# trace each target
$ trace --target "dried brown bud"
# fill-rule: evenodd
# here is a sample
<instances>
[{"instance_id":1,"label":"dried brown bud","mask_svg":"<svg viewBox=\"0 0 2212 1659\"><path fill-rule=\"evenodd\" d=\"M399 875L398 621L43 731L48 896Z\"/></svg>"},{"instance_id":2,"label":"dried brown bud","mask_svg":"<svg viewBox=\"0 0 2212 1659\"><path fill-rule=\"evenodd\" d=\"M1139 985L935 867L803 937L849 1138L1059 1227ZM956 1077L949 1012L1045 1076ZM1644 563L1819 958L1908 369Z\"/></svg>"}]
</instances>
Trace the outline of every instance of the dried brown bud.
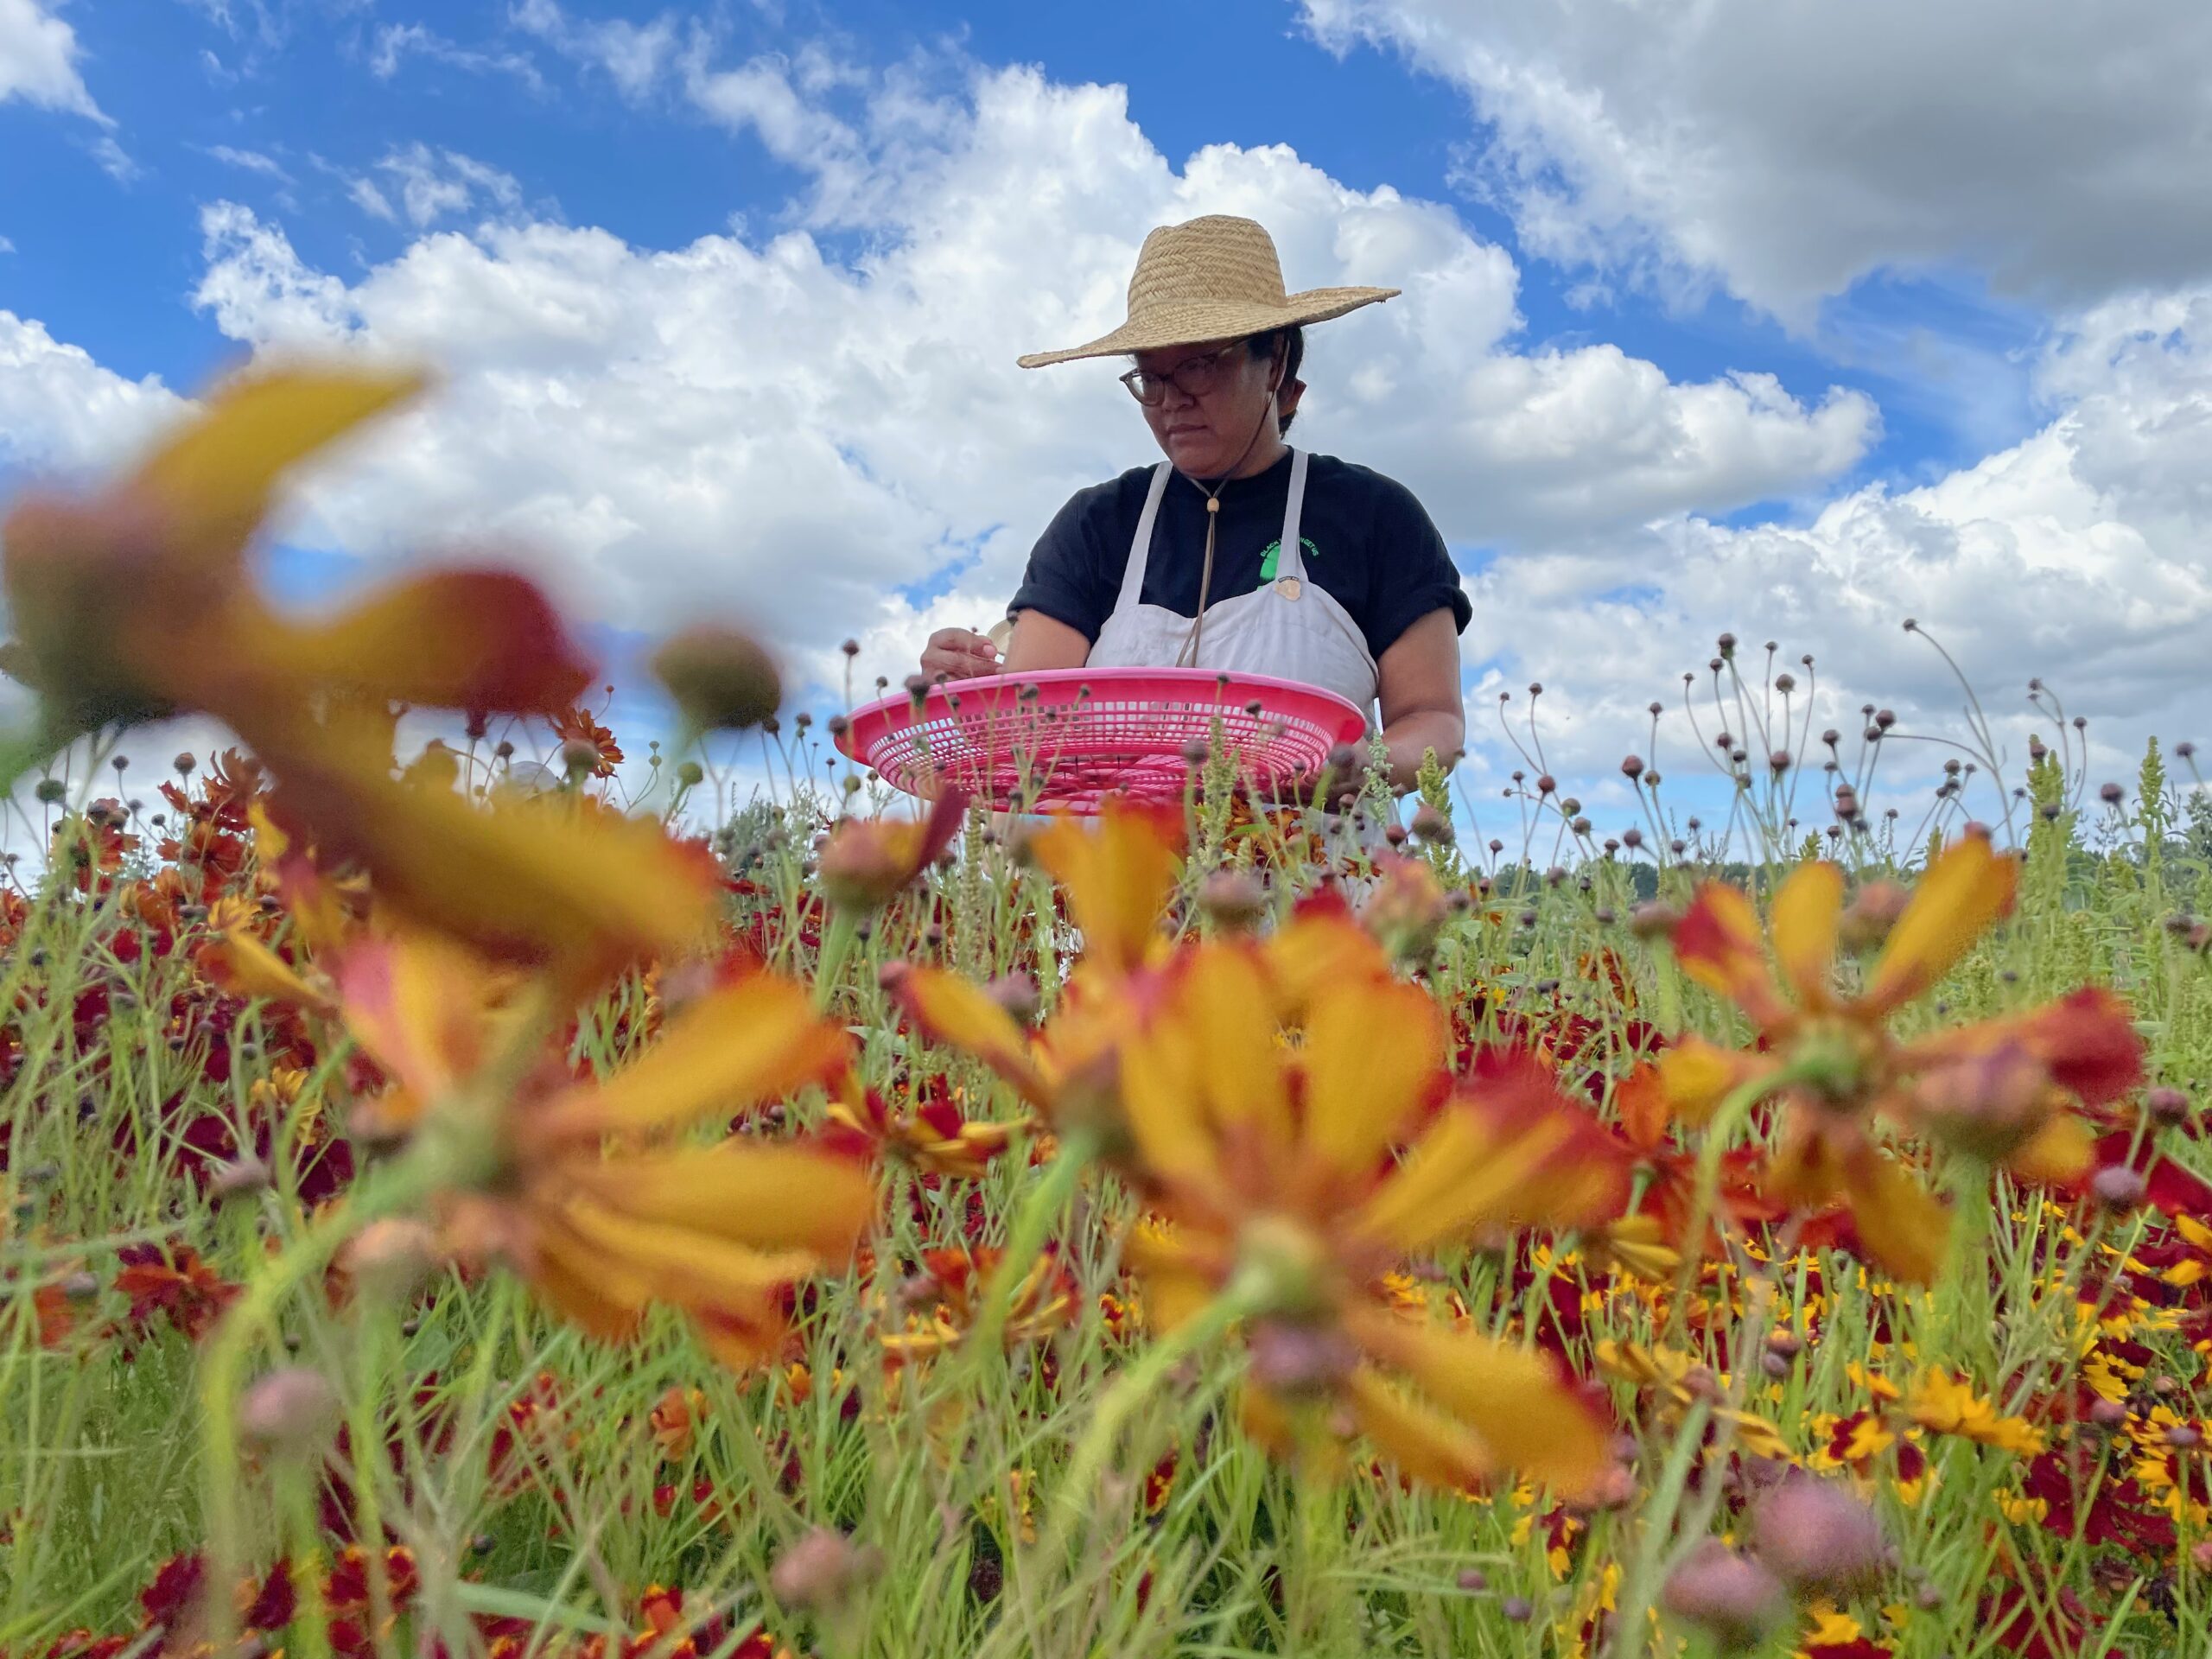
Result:
<instances>
[{"instance_id":1,"label":"dried brown bud","mask_svg":"<svg viewBox=\"0 0 2212 1659\"><path fill-rule=\"evenodd\" d=\"M1200 909L1225 931L1246 932L1255 927L1267 912L1268 900L1265 888L1255 876L1244 870L1217 870L1206 878L1197 898Z\"/></svg>"},{"instance_id":2,"label":"dried brown bud","mask_svg":"<svg viewBox=\"0 0 2212 1659\"><path fill-rule=\"evenodd\" d=\"M879 1570L881 1560L874 1550L856 1548L843 1534L827 1528L817 1528L804 1535L780 1554L770 1572L770 1588L779 1601L788 1607L824 1611L841 1605Z\"/></svg>"}]
</instances>

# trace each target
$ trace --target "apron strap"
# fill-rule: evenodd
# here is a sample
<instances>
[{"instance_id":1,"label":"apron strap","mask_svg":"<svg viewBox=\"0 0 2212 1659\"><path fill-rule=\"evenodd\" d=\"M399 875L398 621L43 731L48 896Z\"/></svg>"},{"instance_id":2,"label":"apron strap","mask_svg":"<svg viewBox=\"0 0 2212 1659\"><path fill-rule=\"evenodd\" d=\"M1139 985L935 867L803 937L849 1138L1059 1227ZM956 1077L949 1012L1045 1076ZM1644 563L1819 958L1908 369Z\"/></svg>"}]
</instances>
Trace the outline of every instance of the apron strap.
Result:
<instances>
[{"instance_id":1,"label":"apron strap","mask_svg":"<svg viewBox=\"0 0 2212 1659\"><path fill-rule=\"evenodd\" d=\"M1309 454L1302 450L1294 450L1277 568L1277 575L1303 581L1302 554L1300 537L1303 499L1306 483Z\"/></svg>"},{"instance_id":2,"label":"apron strap","mask_svg":"<svg viewBox=\"0 0 2212 1659\"><path fill-rule=\"evenodd\" d=\"M1155 467L1128 555L1116 607L1116 614L1135 611L1141 604L1141 594L1158 513L1173 470L1171 463L1163 461Z\"/></svg>"}]
</instances>

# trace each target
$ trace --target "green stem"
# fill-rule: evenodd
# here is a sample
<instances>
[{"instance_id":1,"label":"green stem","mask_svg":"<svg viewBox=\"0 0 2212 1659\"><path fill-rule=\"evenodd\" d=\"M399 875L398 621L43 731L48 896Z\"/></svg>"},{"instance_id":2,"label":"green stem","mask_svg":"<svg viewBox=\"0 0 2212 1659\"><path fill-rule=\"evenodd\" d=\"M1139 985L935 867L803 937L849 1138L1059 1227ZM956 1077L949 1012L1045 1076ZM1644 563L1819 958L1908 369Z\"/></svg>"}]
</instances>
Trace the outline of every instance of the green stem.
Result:
<instances>
[{"instance_id":1,"label":"green stem","mask_svg":"<svg viewBox=\"0 0 2212 1659\"><path fill-rule=\"evenodd\" d=\"M302 1235L257 1270L210 1341L201 1372L200 1388L205 1443L205 1499L209 1526L211 1581L219 1586L233 1583L244 1566L238 1410L244 1375L256 1338L274 1329L276 1314L287 1296L311 1276L325 1268L346 1240L371 1220L411 1207L433 1188L444 1171L445 1160L420 1147L371 1176L348 1202L323 1211ZM236 1611L226 1595L211 1597L215 1650L226 1651L236 1637Z\"/></svg>"},{"instance_id":2,"label":"green stem","mask_svg":"<svg viewBox=\"0 0 2212 1659\"><path fill-rule=\"evenodd\" d=\"M1682 1236L1681 1257L1664 1339L1671 1344L1679 1330L1704 1256L1704 1239L1718 1199L1720 1165L1730 1143L1760 1100L1799 1081L1796 1072L1787 1067L1742 1083L1723 1099L1709 1121L1700 1144L1691 1210Z\"/></svg>"},{"instance_id":3,"label":"green stem","mask_svg":"<svg viewBox=\"0 0 2212 1659\"><path fill-rule=\"evenodd\" d=\"M1000 1260L987 1284L979 1316L963 1344L964 1361L957 1379L964 1387L974 1369L983 1365L999 1351L1004 1329L1011 1317L1013 1299L1039 1256L1052 1227L1058 1219L1080 1179L1097 1155L1101 1137L1096 1130L1076 1129L1063 1138L1054 1156L1032 1189L1009 1230Z\"/></svg>"},{"instance_id":4,"label":"green stem","mask_svg":"<svg viewBox=\"0 0 2212 1659\"><path fill-rule=\"evenodd\" d=\"M817 1013L826 1013L835 995L838 977L858 933L858 919L851 911L838 906L831 910L817 963L813 1003Z\"/></svg>"},{"instance_id":5,"label":"green stem","mask_svg":"<svg viewBox=\"0 0 2212 1659\"><path fill-rule=\"evenodd\" d=\"M1135 1363L1122 1371L1098 1403L1087 1430L1072 1453L1054 1495L1054 1512L1043 1556L1048 1562L1062 1560L1104 1465L1133 1412L1158 1395L1170 1372L1191 1354L1219 1339L1233 1325L1266 1306L1277 1294L1276 1276L1262 1268L1246 1268L1197 1314L1157 1340Z\"/></svg>"},{"instance_id":6,"label":"green stem","mask_svg":"<svg viewBox=\"0 0 2212 1659\"><path fill-rule=\"evenodd\" d=\"M1695 1401L1675 1433L1674 1446L1659 1484L1644 1511L1643 1535L1622 1587L1612 1649L1616 1659L1633 1659L1645 1652L1646 1628L1660 1578L1661 1567L1670 1550L1674 1525L1694 1463L1699 1455L1712 1408L1708 1401Z\"/></svg>"}]
</instances>

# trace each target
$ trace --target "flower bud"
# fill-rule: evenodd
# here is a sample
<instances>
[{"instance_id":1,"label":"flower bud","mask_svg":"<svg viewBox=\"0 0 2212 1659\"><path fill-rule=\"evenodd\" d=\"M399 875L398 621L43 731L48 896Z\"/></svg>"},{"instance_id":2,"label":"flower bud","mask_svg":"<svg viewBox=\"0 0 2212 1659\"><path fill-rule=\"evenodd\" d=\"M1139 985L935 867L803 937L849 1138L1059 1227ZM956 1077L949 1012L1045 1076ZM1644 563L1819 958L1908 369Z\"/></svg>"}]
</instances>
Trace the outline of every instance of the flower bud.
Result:
<instances>
[{"instance_id":1,"label":"flower bud","mask_svg":"<svg viewBox=\"0 0 2212 1659\"><path fill-rule=\"evenodd\" d=\"M2018 1040L2007 1039L1985 1051L1932 1069L1921 1078L1916 1096L1933 1128L1947 1142L1986 1159L2000 1159L2025 1142L2050 1117L2058 1099L2048 1069Z\"/></svg>"},{"instance_id":2,"label":"flower bud","mask_svg":"<svg viewBox=\"0 0 2212 1659\"><path fill-rule=\"evenodd\" d=\"M1361 921L1390 955L1402 963L1427 957L1449 912L1444 893L1427 865L1418 860L1395 857L1387 862L1380 883L1361 910Z\"/></svg>"},{"instance_id":3,"label":"flower bud","mask_svg":"<svg viewBox=\"0 0 2212 1659\"><path fill-rule=\"evenodd\" d=\"M2147 1185L2141 1173L2124 1163L2101 1166L2090 1179L2089 1192L2101 1205L2116 1213L2123 1213L2133 1210L2143 1202Z\"/></svg>"},{"instance_id":4,"label":"flower bud","mask_svg":"<svg viewBox=\"0 0 2212 1659\"><path fill-rule=\"evenodd\" d=\"M1027 1025L1035 1021L1041 1005L1041 991L1037 981L1026 972L1014 972L994 978L984 988L987 994L1020 1023Z\"/></svg>"},{"instance_id":5,"label":"flower bud","mask_svg":"<svg viewBox=\"0 0 2212 1659\"><path fill-rule=\"evenodd\" d=\"M1767 1568L1728 1549L1716 1539L1703 1540L1669 1576L1661 1598L1667 1611L1706 1631L1725 1652L1746 1652L1759 1647L1788 1616L1789 1602L1781 1581Z\"/></svg>"},{"instance_id":6,"label":"flower bud","mask_svg":"<svg viewBox=\"0 0 2212 1659\"><path fill-rule=\"evenodd\" d=\"M2167 1086L2158 1086L2149 1089L2145 1097L2145 1110L2154 1122L2166 1127L2177 1126L2188 1121L2190 1112L2189 1097L2180 1090Z\"/></svg>"},{"instance_id":7,"label":"flower bud","mask_svg":"<svg viewBox=\"0 0 2212 1659\"><path fill-rule=\"evenodd\" d=\"M1874 1511L1841 1483L1793 1472L1761 1502L1754 1518L1754 1546L1761 1560L1783 1581L1800 1592L1845 1597L1871 1587L1880 1578L1886 1547Z\"/></svg>"},{"instance_id":8,"label":"flower bud","mask_svg":"<svg viewBox=\"0 0 2212 1659\"><path fill-rule=\"evenodd\" d=\"M881 1557L873 1549L856 1548L844 1535L827 1528L814 1528L780 1554L770 1572L770 1587L778 1600L788 1607L825 1612L842 1605L880 1569Z\"/></svg>"},{"instance_id":9,"label":"flower bud","mask_svg":"<svg viewBox=\"0 0 2212 1659\"><path fill-rule=\"evenodd\" d=\"M247 1389L239 1405L239 1428L248 1440L268 1450L285 1455L299 1455L314 1449L336 1417L337 1402L328 1382L321 1373L303 1367L290 1367L264 1375Z\"/></svg>"},{"instance_id":10,"label":"flower bud","mask_svg":"<svg viewBox=\"0 0 2212 1659\"><path fill-rule=\"evenodd\" d=\"M1865 882L1842 914L1839 926L1840 938L1846 948L1858 954L1875 950L1886 938L1911 898L1909 890L1900 884L1884 880Z\"/></svg>"},{"instance_id":11,"label":"flower bud","mask_svg":"<svg viewBox=\"0 0 2212 1659\"><path fill-rule=\"evenodd\" d=\"M1261 1319L1253 1325L1247 1340L1250 1380L1258 1386L1284 1395L1309 1398L1332 1394L1357 1368L1360 1357L1357 1346L1332 1322L1314 1325L1292 1320Z\"/></svg>"},{"instance_id":12,"label":"flower bud","mask_svg":"<svg viewBox=\"0 0 2212 1659\"><path fill-rule=\"evenodd\" d=\"M389 1217L372 1220L347 1243L340 1261L358 1285L368 1294L397 1301L410 1295L431 1270L438 1256L435 1236L428 1224L413 1217Z\"/></svg>"},{"instance_id":13,"label":"flower bud","mask_svg":"<svg viewBox=\"0 0 2212 1659\"><path fill-rule=\"evenodd\" d=\"M1198 907L1216 924L1228 932L1246 932L1255 928L1268 912L1267 893L1258 880L1247 871L1217 870L1205 879L1198 896Z\"/></svg>"},{"instance_id":14,"label":"flower bud","mask_svg":"<svg viewBox=\"0 0 2212 1659\"><path fill-rule=\"evenodd\" d=\"M668 639L653 656L651 668L689 721L701 730L744 728L772 717L782 697L779 675L769 653L750 636L731 627L704 625L684 630Z\"/></svg>"}]
</instances>

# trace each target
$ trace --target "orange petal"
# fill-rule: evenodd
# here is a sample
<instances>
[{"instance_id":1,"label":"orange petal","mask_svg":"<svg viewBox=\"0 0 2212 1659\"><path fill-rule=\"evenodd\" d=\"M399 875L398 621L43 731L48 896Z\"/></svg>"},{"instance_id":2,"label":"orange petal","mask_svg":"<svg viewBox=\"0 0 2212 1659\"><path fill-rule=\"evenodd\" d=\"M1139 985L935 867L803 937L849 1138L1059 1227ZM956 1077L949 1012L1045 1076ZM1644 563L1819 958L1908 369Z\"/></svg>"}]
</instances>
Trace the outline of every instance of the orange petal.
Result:
<instances>
[{"instance_id":1,"label":"orange petal","mask_svg":"<svg viewBox=\"0 0 2212 1659\"><path fill-rule=\"evenodd\" d=\"M1943 1266L1950 1224L1949 1212L1905 1166L1868 1143L1853 1148L1843 1157L1839 1173L1844 1196L1866 1252L1878 1266L1898 1280L1915 1284L1932 1283Z\"/></svg>"},{"instance_id":2,"label":"orange petal","mask_svg":"<svg viewBox=\"0 0 2212 1659\"><path fill-rule=\"evenodd\" d=\"M916 966L908 968L893 984L892 995L928 1038L981 1060L1032 1104L1047 1106L1049 1091L1033 1059L1027 1034L1006 1007L970 980L939 969Z\"/></svg>"},{"instance_id":3,"label":"orange petal","mask_svg":"<svg viewBox=\"0 0 2212 1659\"><path fill-rule=\"evenodd\" d=\"M353 1038L393 1080L424 1103L439 1101L483 1064L488 1052L503 987L496 972L470 952L435 935L408 932L363 938L341 952L332 970L347 1027Z\"/></svg>"},{"instance_id":4,"label":"orange petal","mask_svg":"<svg viewBox=\"0 0 2212 1659\"><path fill-rule=\"evenodd\" d=\"M2070 1112L2060 1112L2049 1118L2024 1143L2003 1158L2004 1166L2017 1178L2037 1184L2063 1185L2076 1181L2087 1174L2094 1163L2095 1135L2088 1123Z\"/></svg>"},{"instance_id":5,"label":"orange petal","mask_svg":"<svg viewBox=\"0 0 2212 1659\"><path fill-rule=\"evenodd\" d=\"M1353 1416L1362 1432L1410 1479L1455 1491L1469 1491L1479 1488L1493 1471L1494 1461L1482 1439L1454 1419L1413 1400L1383 1379L1370 1365L1357 1367L1346 1384Z\"/></svg>"},{"instance_id":6,"label":"orange petal","mask_svg":"<svg viewBox=\"0 0 2212 1659\"><path fill-rule=\"evenodd\" d=\"M1301 1056L1306 1083L1304 1143L1338 1175L1364 1179L1376 1171L1408 1128L1444 1063L1445 1030L1436 999L1420 987L1384 980L1360 979L1338 984L1315 999L1307 1020Z\"/></svg>"},{"instance_id":7,"label":"orange petal","mask_svg":"<svg viewBox=\"0 0 2212 1659\"><path fill-rule=\"evenodd\" d=\"M1624 1210L1630 1186L1630 1162L1621 1145L1586 1112L1567 1102L1541 1068L1530 1061L1484 1080L1475 1091L1458 1095L1361 1211L1355 1224L1361 1235L1408 1254L1508 1222L1537 1225L1576 1226L1607 1220Z\"/></svg>"},{"instance_id":8,"label":"orange petal","mask_svg":"<svg viewBox=\"0 0 2212 1659\"><path fill-rule=\"evenodd\" d=\"M1844 881L1843 871L1833 863L1819 861L1800 865L1776 892L1771 908L1770 928L1778 969L1802 1008L1815 1010L1827 1007L1831 999Z\"/></svg>"},{"instance_id":9,"label":"orange petal","mask_svg":"<svg viewBox=\"0 0 2212 1659\"><path fill-rule=\"evenodd\" d=\"M1997 851L1986 836L1970 835L1952 844L1922 876L1871 975L1861 1002L1872 1010L1885 1011L1897 1007L1938 983L1984 931L2012 911L2018 869L2013 858Z\"/></svg>"},{"instance_id":10,"label":"orange petal","mask_svg":"<svg viewBox=\"0 0 2212 1659\"><path fill-rule=\"evenodd\" d=\"M300 696L308 689L351 692L377 700L484 713L560 715L581 696L594 674L539 588L517 574L486 570L443 570L408 578L361 599L325 622L264 626L243 641L249 660L239 665L251 679L250 696Z\"/></svg>"},{"instance_id":11,"label":"orange petal","mask_svg":"<svg viewBox=\"0 0 2212 1659\"><path fill-rule=\"evenodd\" d=\"M1151 948L1179 870L1182 814L1109 798L1091 829L1063 817L1035 833L1027 843L1038 860L1066 892L1069 908L1083 934L1085 964L1119 975L1141 963Z\"/></svg>"},{"instance_id":12,"label":"orange petal","mask_svg":"<svg viewBox=\"0 0 2212 1659\"><path fill-rule=\"evenodd\" d=\"M1496 1459L1569 1493L1592 1486L1609 1462L1610 1429L1548 1354L1503 1344L1482 1335L1421 1324L1379 1308L1354 1309L1347 1324L1361 1347L1379 1362L1408 1373L1430 1398L1477 1433Z\"/></svg>"},{"instance_id":13,"label":"orange petal","mask_svg":"<svg viewBox=\"0 0 2212 1659\"><path fill-rule=\"evenodd\" d=\"M229 382L207 398L200 412L143 461L127 487L160 513L163 538L181 563L197 565L210 577L219 577L265 516L276 483L288 469L369 418L415 395L426 384L419 373L299 369L251 373Z\"/></svg>"},{"instance_id":14,"label":"orange petal","mask_svg":"<svg viewBox=\"0 0 2212 1659\"><path fill-rule=\"evenodd\" d=\"M1764 1056L1723 1048L1696 1036L1683 1036L1661 1053L1656 1064L1658 1086L1675 1120L1692 1127L1703 1127L1728 1095L1764 1071L1773 1070L1776 1063Z\"/></svg>"},{"instance_id":15,"label":"orange petal","mask_svg":"<svg viewBox=\"0 0 2212 1659\"><path fill-rule=\"evenodd\" d=\"M798 1143L747 1140L712 1147L623 1157L575 1172L577 1187L607 1209L765 1251L804 1250L827 1264L848 1258L874 1215L877 1194L867 1170L855 1160Z\"/></svg>"},{"instance_id":16,"label":"orange petal","mask_svg":"<svg viewBox=\"0 0 2212 1659\"><path fill-rule=\"evenodd\" d=\"M809 1083L824 1081L846 1060L850 1045L845 1032L815 1015L807 992L794 982L758 972L700 998L673 1020L643 1054L598 1084L572 1089L541 1109L532 1127L547 1136L584 1136L680 1126L780 1097Z\"/></svg>"},{"instance_id":17,"label":"orange petal","mask_svg":"<svg viewBox=\"0 0 2212 1659\"><path fill-rule=\"evenodd\" d=\"M1672 947L1678 962L1695 982L1732 1000L1762 1028L1777 1023L1787 1014L1774 988L1767 969L1756 910L1749 895L1729 883L1712 881L1702 884L1673 935Z\"/></svg>"},{"instance_id":18,"label":"orange petal","mask_svg":"<svg viewBox=\"0 0 2212 1659\"><path fill-rule=\"evenodd\" d=\"M406 786L389 777L389 759L368 722L348 720L304 730L277 719L266 729L243 732L282 779L274 809L296 834L304 826L326 858L354 860L369 872L379 904L472 945L488 957L547 966L567 990L581 992L640 960L685 952L711 935L720 891L720 869L703 848L679 846L652 820L627 817L585 797L563 794L473 804L457 793Z\"/></svg>"}]
</instances>

